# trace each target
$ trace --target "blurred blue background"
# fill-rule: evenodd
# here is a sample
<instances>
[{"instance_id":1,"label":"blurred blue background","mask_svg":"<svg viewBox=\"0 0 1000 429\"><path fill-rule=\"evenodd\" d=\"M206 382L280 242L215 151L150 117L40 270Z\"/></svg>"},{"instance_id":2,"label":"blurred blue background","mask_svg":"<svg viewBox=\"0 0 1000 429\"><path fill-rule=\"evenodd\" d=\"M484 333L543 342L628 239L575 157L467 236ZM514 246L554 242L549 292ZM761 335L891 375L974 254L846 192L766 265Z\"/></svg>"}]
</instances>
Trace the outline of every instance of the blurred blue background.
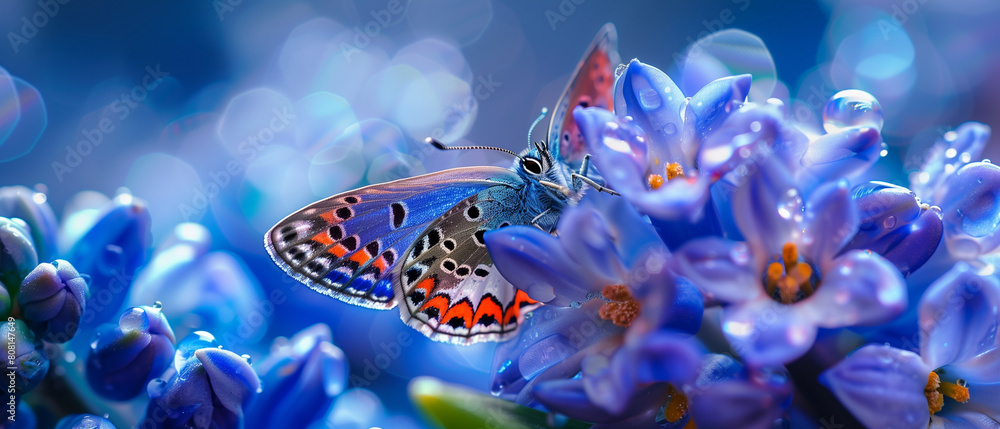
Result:
<instances>
[{"instance_id":1,"label":"blurred blue background","mask_svg":"<svg viewBox=\"0 0 1000 429\"><path fill-rule=\"evenodd\" d=\"M433 153L420 143L428 135L445 141L523 149L529 124L543 106L553 106L581 55L602 23L616 23L622 60L637 58L667 71L682 84L684 49L715 30L738 28L758 35L773 56L773 66L761 56L745 59L755 75L756 96L782 98L794 118L806 129L820 130L820 108L839 89L858 88L877 96L885 113L884 141L889 145L883 171L905 186L905 174L919 167L923 151L946 131L969 119L995 126L1000 116L1000 86L993 77L1000 71L1000 4L994 0L905 0L785 1L731 0L642 2L449 0L299 1L222 0L129 2L125 1L46 0L0 4L0 27L7 41L0 50L0 185L21 184L45 193L60 219L97 196L79 193L89 189L110 196L127 192L145 201L152 216L153 243L162 253L179 242L193 242L196 256L210 259L192 272L222 272L218 276L141 280L128 301L135 305L159 298L180 322L179 335L208 324L219 338L232 333L228 347L240 353L263 355L272 337L291 335L310 324L326 322L351 362L352 385L372 389L393 412L406 412L405 387L410 378L426 374L485 390L493 345L458 347L431 343L401 323L397 311L380 312L355 308L312 292L284 276L268 259L261 240L265 231L282 217L313 201L358 186L461 165L508 164L505 156L475 152ZM740 51L720 44L707 49L739 59ZM267 317L263 325L247 319L255 309ZM204 230L174 227L183 222L200 222ZM995 158L1000 148L990 144L984 157Z\"/></svg>"}]
</instances>

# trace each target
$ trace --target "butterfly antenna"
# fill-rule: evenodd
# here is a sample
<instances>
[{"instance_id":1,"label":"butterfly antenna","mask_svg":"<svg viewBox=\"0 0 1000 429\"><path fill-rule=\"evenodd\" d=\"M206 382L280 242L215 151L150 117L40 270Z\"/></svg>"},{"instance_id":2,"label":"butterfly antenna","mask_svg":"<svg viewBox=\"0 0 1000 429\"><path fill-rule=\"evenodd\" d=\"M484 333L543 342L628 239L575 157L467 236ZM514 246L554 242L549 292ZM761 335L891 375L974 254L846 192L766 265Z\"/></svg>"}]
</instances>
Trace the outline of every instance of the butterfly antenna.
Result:
<instances>
[{"instance_id":1,"label":"butterfly antenna","mask_svg":"<svg viewBox=\"0 0 1000 429\"><path fill-rule=\"evenodd\" d=\"M534 120L529 130L528 137L528 142L530 146L532 142L531 136L535 127L542 121L547 114L548 110L546 107L542 107L540 115Z\"/></svg>"},{"instance_id":2,"label":"butterfly antenna","mask_svg":"<svg viewBox=\"0 0 1000 429\"><path fill-rule=\"evenodd\" d=\"M425 142L440 150L461 150L480 149L500 151L511 155L518 158L521 157L516 153L507 149L497 147L485 146L447 146L439 141L430 137L426 137Z\"/></svg>"}]
</instances>

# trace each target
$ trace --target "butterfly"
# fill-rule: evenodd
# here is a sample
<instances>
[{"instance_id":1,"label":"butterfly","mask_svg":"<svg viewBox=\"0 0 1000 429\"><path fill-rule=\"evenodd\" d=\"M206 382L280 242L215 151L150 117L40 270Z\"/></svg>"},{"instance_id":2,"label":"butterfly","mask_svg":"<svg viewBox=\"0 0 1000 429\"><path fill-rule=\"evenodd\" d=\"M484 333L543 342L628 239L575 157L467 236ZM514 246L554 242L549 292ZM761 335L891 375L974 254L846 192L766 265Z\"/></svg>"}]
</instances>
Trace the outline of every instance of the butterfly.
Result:
<instances>
[{"instance_id":1,"label":"butterfly","mask_svg":"<svg viewBox=\"0 0 1000 429\"><path fill-rule=\"evenodd\" d=\"M505 152L517 158L511 168L489 166L456 168L359 188L315 202L284 218L265 234L265 246L272 259L284 272L321 293L355 305L384 310L399 306L402 320L433 340L466 345L486 341L500 341L510 338L528 312L540 304L505 280L493 265L483 236L486 232L511 225L533 225L547 232L554 232L561 213L578 202L587 187L614 193L588 176L589 156L584 154L583 140L569 111L577 106L611 108L614 66L618 64L616 28L610 23L601 28L556 105L545 142L535 143L519 154L505 149L481 146L449 147L428 138L437 149L491 149Z\"/></svg>"}]
</instances>

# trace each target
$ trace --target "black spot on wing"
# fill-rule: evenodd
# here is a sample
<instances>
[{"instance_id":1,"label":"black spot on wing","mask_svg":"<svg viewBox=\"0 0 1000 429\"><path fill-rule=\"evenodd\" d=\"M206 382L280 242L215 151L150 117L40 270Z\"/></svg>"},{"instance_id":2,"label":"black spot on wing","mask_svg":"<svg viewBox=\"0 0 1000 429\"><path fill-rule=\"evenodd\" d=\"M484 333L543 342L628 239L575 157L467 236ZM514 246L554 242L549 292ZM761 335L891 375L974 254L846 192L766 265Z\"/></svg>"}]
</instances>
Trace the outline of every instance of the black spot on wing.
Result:
<instances>
[{"instance_id":1,"label":"black spot on wing","mask_svg":"<svg viewBox=\"0 0 1000 429\"><path fill-rule=\"evenodd\" d=\"M343 228L339 225L335 225L330 227L328 232L330 236L334 241L338 241L342 239L344 234Z\"/></svg>"},{"instance_id":2,"label":"black spot on wing","mask_svg":"<svg viewBox=\"0 0 1000 429\"><path fill-rule=\"evenodd\" d=\"M393 230L401 227L405 220L407 212L406 208L403 204L399 202L395 202L390 205L391 209L391 219Z\"/></svg>"},{"instance_id":3,"label":"black spot on wing","mask_svg":"<svg viewBox=\"0 0 1000 429\"><path fill-rule=\"evenodd\" d=\"M350 207L341 207L336 210L335 213L338 218L342 220L348 220L353 216L353 212Z\"/></svg>"}]
</instances>

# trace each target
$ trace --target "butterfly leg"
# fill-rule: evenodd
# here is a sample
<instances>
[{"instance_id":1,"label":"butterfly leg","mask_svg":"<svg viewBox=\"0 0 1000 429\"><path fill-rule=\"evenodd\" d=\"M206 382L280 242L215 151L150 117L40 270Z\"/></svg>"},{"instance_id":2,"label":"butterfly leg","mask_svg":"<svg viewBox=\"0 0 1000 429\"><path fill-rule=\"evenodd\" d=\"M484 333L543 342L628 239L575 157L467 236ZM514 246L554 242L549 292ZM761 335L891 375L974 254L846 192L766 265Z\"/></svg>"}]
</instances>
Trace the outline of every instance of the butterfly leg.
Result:
<instances>
[{"instance_id":1,"label":"butterfly leg","mask_svg":"<svg viewBox=\"0 0 1000 429\"><path fill-rule=\"evenodd\" d=\"M549 232L544 228L537 223L538 219L539 220L551 211L551 208L548 208L532 219L531 222L532 225L542 230L542 231Z\"/></svg>"},{"instance_id":2,"label":"butterfly leg","mask_svg":"<svg viewBox=\"0 0 1000 429\"><path fill-rule=\"evenodd\" d=\"M578 179L582 181L590 186L600 192L604 192L608 193L612 195L620 196L621 194L609 188L603 186L586 176L581 175L577 173L573 173L572 176L574 179Z\"/></svg>"}]
</instances>

